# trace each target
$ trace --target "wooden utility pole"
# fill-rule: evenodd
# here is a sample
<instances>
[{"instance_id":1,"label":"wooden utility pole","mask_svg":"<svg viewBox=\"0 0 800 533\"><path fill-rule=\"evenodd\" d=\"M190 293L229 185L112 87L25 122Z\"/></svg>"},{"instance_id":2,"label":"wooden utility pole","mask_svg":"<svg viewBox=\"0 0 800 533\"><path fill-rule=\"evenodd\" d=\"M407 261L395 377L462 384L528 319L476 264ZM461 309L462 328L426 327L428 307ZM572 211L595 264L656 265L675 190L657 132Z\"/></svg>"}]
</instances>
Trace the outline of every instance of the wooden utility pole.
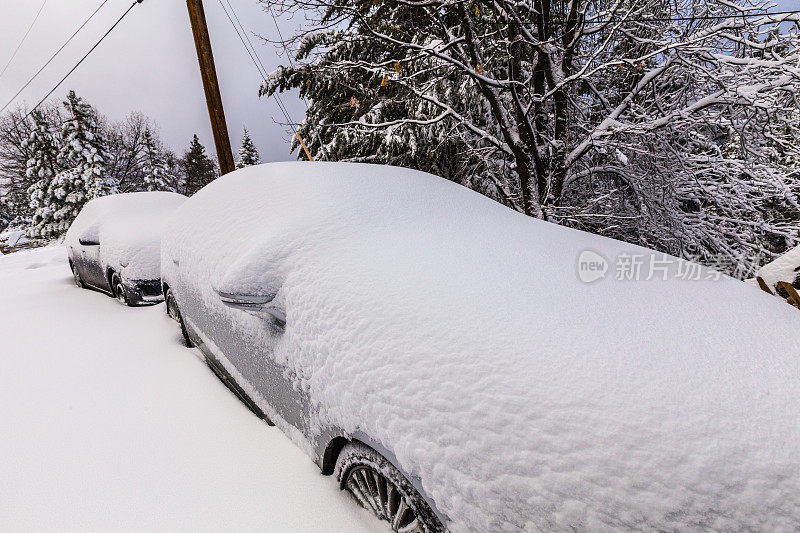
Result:
<instances>
[{"instance_id":1,"label":"wooden utility pole","mask_svg":"<svg viewBox=\"0 0 800 533\"><path fill-rule=\"evenodd\" d=\"M202 0L187 0L187 4L203 83L220 169L220 174L223 175L235 169L234 162L215 67L206 21L202 4Z\"/></svg>"}]
</instances>

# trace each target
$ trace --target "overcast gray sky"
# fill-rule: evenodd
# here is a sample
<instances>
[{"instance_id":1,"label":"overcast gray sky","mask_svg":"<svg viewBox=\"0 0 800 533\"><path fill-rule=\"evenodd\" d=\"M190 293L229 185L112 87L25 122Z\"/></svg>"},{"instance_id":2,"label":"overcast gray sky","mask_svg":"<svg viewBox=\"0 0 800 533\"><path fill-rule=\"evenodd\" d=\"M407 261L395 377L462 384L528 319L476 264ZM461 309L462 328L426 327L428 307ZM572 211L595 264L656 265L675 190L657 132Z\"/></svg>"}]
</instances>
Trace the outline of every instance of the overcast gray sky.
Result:
<instances>
[{"instance_id":1,"label":"overcast gray sky","mask_svg":"<svg viewBox=\"0 0 800 533\"><path fill-rule=\"evenodd\" d=\"M132 111L141 111L159 123L162 139L177 152L182 152L195 132L211 154L215 152L185 0L143 0L53 95L61 99L71 88L113 120L119 120ZM233 150L237 152L243 126L247 126L265 161L291 159L286 128L275 122L285 122L274 99L258 99L259 76L217 0L204 0L205 7ZM41 15L13 62L0 80L0 107L6 103L101 2L97 0L48 0ZM131 4L131 0L110 0L49 67L19 97L18 102L34 106L78 60ZM0 70L8 59L41 5L41 0L0 0ZM273 21L254 0L230 0L246 29L273 38L275 31ZM263 45L253 40L268 71L287 61L273 45ZM283 97L293 119L299 122L305 108L298 98L286 93ZM282 31L289 31L287 24L281 21Z\"/></svg>"}]
</instances>

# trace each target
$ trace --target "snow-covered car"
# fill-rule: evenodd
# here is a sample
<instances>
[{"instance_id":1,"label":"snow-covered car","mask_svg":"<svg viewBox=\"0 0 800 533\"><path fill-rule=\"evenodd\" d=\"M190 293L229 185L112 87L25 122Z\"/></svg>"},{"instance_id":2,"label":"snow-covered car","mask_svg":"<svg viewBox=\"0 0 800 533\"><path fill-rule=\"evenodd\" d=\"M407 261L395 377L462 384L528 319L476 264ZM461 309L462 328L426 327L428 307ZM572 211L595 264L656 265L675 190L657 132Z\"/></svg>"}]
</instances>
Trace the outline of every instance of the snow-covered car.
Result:
<instances>
[{"instance_id":1,"label":"snow-covered car","mask_svg":"<svg viewBox=\"0 0 800 533\"><path fill-rule=\"evenodd\" d=\"M693 264L646 249L526 217L457 184L420 172L384 166L316 162L270 164L245 168L215 180L179 208L166 226L162 249L162 272L168 311L217 374L256 413L277 425L344 489L397 530L511 531L712 530L788 531L800 528L800 331L797 312L753 288Z\"/></svg>"},{"instance_id":2,"label":"snow-covered car","mask_svg":"<svg viewBox=\"0 0 800 533\"><path fill-rule=\"evenodd\" d=\"M70 266L76 285L107 293L128 305L154 304L162 301L160 266L160 240L165 221L187 198L177 193L155 191L119 194L100 197L87 202L70 227L65 238Z\"/></svg>"}]
</instances>

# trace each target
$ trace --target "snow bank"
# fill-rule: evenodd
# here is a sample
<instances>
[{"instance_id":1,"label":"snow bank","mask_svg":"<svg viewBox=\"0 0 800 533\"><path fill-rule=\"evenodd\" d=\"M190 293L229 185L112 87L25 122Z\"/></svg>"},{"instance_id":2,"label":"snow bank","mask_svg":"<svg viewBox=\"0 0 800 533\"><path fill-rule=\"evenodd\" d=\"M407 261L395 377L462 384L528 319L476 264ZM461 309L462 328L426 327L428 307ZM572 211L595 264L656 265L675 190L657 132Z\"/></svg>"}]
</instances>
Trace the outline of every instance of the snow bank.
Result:
<instances>
[{"instance_id":1,"label":"snow bank","mask_svg":"<svg viewBox=\"0 0 800 533\"><path fill-rule=\"evenodd\" d=\"M4 232L0 232L0 245L5 246L12 247L18 245L27 243L28 241L24 230L9 230Z\"/></svg>"},{"instance_id":2,"label":"snow bank","mask_svg":"<svg viewBox=\"0 0 800 533\"><path fill-rule=\"evenodd\" d=\"M236 294L273 295L286 312L286 331L275 340L274 357L288 366L316 403L312 431L335 425L349 432L363 431L394 452L403 469L418 477L456 531L569 530L792 530L800 527L800 321L797 311L742 283L700 270L702 281L677 280L677 262L648 250L528 218L453 183L423 173L390 167L316 162L268 164L239 170L216 180L178 209L165 231L162 262L165 277L188 292L200 288L208 312L233 320L246 343L264 339L265 328L258 318L223 306L213 289ZM616 281L613 263L606 277L588 285L578 280L577 259L587 249L611 262L624 254L670 263L649 281Z\"/></svg>"},{"instance_id":3,"label":"snow bank","mask_svg":"<svg viewBox=\"0 0 800 533\"><path fill-rule=\"evenodd\" d=\"M283 435L252 415L207 368L197 351L183 347L174 322L166 317L163 305L131 310L96 292L77 289L72 281L63 246L19 252L0 258L0 440L0 531L160 532L279 531L348 533L386 531L386 527L363 511Z\"/></svg>"},{"instance_id":4,"label":"snow bank","mask_svg":"<svg viewBox=\"0 0 800 533\"><path fill-rule=\"evenodd\" d=\"M100 240L100 260L113 268L127 280L147 280L160 279L160 239L166 218L185 201L186 197L175 193L154 191L119 194L96 198L87 203L68 231L65 240L67 246L79 246L78 240L83 236Z\"/></svg>"},{"instance_id":5,"label":"snow bank","mask_svg":"<svg viewBox=\"0 0 800 533\"><path fill-rule=\"evenodd\" d=\"M783 281L792 284L800 277L800 245L790 250L773 261L762 267L759 270L757 275L761 277L774 292L778 281Z\"/></svg>"}]
</instances>

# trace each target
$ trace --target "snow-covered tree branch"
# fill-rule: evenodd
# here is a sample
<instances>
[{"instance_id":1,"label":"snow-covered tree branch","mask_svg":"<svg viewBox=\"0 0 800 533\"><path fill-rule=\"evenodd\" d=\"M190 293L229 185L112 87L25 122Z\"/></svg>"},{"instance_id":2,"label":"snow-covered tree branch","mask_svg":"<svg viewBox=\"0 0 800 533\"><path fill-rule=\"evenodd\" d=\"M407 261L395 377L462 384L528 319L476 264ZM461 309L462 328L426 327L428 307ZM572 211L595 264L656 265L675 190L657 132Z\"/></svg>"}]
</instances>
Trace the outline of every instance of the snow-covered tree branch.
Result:
<instances>
[{"instance_id":1,"label":"snow-covered tree branch","mask_svg":"<svg viewBox=\"0 0 800 533\"><path fill-rule=\"evenodd\" d=\"M281 0L270 5L284 12L302 12L311 24L284 44L295 49L297 62L276 70L262 86L262 95L297 87L311 102L300 131L313 150L336 159L391 163L426 170L460 182L529 215L652 246L671 253L712 261L719 253L740 260L742 273L798 241L799 149L800 85L799 14L767 15L769 3L620 0L435 1L431 0Z\"/></svg>"}]
</instances>

